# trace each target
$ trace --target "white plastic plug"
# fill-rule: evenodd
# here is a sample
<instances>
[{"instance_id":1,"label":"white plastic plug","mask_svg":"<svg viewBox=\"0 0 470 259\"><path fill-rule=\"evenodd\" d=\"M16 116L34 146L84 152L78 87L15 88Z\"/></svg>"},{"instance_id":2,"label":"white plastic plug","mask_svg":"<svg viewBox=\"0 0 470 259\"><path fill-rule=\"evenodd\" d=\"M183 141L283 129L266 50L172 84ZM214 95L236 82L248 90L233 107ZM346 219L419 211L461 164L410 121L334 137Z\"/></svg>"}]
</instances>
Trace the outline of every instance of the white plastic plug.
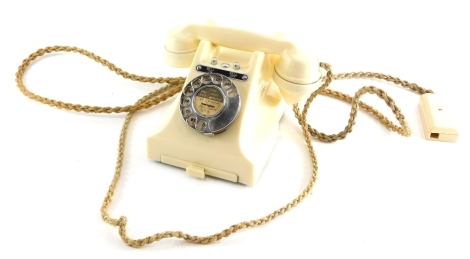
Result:
<instances>
[{"instance_id":1,"label":"white plastic plug","mask_svg":"<svg viewBox=\"0 0 470 259\"><path fill-rule=\"evenodd\" d=\"M424 133L427 140L439 141L448 142L457 142L458 136L458 131L454 127L451 122L449 115L442 99L438 95L430 93L420 95L419 110L423 126Z\"/></svg>"}]
</instances>

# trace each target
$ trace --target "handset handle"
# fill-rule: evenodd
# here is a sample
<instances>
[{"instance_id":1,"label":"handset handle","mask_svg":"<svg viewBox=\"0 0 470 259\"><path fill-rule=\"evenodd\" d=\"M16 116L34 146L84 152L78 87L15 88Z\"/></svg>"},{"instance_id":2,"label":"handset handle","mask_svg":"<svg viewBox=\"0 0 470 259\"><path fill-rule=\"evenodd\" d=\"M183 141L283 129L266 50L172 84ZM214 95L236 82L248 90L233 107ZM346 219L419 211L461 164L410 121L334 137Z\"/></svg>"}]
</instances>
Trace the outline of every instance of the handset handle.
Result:
<instances>
[{"instance_id":1,"label":"handset handle","mask_svg":"<svg viewBox=\"0 0 470 259\"><path fill-rule=\"evenodd\" d=\"M169 35L166 47L167 50L174 53L185 53L195 51L200 41L205 40L217 45L249 52L259 51L271 54L281 54L286 51L291 51L295 49L294 44L288 41L256 33L238 29L208 25L191 24L181 28L176 28L171 31Z\"/></svg>"},{"instance_id":2,"label":"handset handle","mask_svg":"<svg viewBox=\"0 0 470 259\"><path fill-rule=\"evenodd\" d=\"M174 66L181 67L186 67L190 64L187 59L193 56L201 40L205 40L217 45L249 52L259 51L271 54L277 54L280 56L276 64L273 79L280 89L286 103L295 103L306 97L309 93L313 92L316 83L320 81L321 77L319 62L317 58L312 52L298 48L295 44L285 40L238 29L208 25L189 24L184 27L173 28L169 34L165 48L167 52L167 62Z\"/></svg>"}]
</instances>

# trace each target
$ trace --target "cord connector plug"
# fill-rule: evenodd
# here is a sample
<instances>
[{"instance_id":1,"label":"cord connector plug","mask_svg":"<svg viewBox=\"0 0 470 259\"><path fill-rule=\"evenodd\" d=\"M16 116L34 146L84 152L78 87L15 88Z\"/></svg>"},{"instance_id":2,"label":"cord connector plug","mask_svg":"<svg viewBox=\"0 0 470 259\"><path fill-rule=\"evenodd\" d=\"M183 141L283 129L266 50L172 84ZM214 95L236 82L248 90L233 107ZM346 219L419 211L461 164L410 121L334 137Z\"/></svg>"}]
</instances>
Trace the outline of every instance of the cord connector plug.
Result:
<instances>
[{"instance_id":1,"label":"cord connector plug","mask_svg":"<svg viewBox=\"0 0 470 259\"><path fill-rule=\"evenodd\" d=\"M458 137L458 133L452 124L448 113L446 109L443 100L437 95L432 93L428 93L420 96L420 101L418 105L423 127L424 133L427 140L439 141L448 142L457 142Z\"/></svg>"}]
</instances>

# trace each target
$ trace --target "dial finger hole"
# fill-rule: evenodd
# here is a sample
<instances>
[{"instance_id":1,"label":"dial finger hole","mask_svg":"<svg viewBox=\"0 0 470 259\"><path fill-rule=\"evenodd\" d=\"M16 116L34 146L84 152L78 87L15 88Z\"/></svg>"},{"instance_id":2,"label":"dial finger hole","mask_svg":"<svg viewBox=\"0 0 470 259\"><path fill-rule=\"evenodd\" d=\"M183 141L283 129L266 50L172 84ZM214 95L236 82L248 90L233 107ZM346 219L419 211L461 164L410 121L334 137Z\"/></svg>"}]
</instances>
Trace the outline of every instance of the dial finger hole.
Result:
<instances>
[{"instance_id":1,"label":"dial finger hole","mask_svg":"<svg viewBox=\"0 0 470 259\"><path fill-rule=\"evenodd\" d=\"M200 131L204 131L205 130L207 126L207 122L203 120L199 120L201 121L198 121L196 125L196 129Z\"/></svg>"},{"instance_id":2,"label":"dial finger hole","mask_svg":"<svg viewBox=\"0 0 470 259\"><path fill-rule=\"evenodd\" d=\"M201 81L199 78L194 80L193 79L192 83L191 83L194 88L199 88L201 85Z\"/></svg>"},{"instance_id":3,"label":"dial finger hole","mask_svg":"<svg viewBox=\"0 0 470 259\"><path fill-rule=\"evenodd\" d=\"M191 101L189 97L184 97L181 102L182 107L183 106L187 106L189 105Z\"/></svg>"},{"instance_id":4,"label":"dial finger hole","mask_svg":"<svg viewBox=\"0 0 470 259\"><path fill-rule=\"evenodd\" d=\"M188 117L187 120L186 119L188 125L192 127L194 127L196 125L197 121L197 117L194 115L192 115Z\"/></svg>"},{"instance_id":5,"label":"dial finger hole","mask_svg":"<svg viewBox=\"0 0 470 259\"><path fill-rule=\"evenodd\" d=\"M217 85L220 85L222 81L222 77L219 75L214 75L212 79L212 82Z\"/></svg>"},{"instance_id":6,"label":"dial finger hole","mask_svg":"<svg viewBox=\"0 0 470 259\"><path fill-rule=\"evenodd\" d=\"M205 76L203 76L202 79L202 83L205 84L210 84L212 80L211 76L207 75Z\"/></svg>"},{"instance_id":7,"label":"dial finger hole","mask_svg":"<svg viewBox=\"0 0 470 259\"><path fill-rule=\"evenodd\" d=\"M188 85L184 90L183 92L185 94L183 95L190 96L194 93L194 90L192 86Z\"/></svg>"},{"instance_id":8,"label":"dial finger hole","mask_svg":"<svg viewBox=\"0 0 470 259\"><path fill-rule=\"evenodd\" d=\"M227 93L228 97L232 98L237 96L238 94L235 88L231 88L227 90Z\"/></svg>"},{"instance_id":9,"label":"dial finger hole","mask_svg":"<svg viewBox=\"0 0 470 259\"><path fill-rule=\"evenodd\" d=\"M222 87L227 90L228 89L232 86L232 82L228 79L224 79L223 82Z\"/></svg>"},{"instance_id":10,"label":"dial finger hole","mask_svg":"<svg viewBox=\"0 0 470 259\"><path fill-rule=\"evenodd\" d=\"M185 107L182 111L183 118L184 116L185 118L191 115L191 109L189 107Z\"/></svg>"}]
</instances>

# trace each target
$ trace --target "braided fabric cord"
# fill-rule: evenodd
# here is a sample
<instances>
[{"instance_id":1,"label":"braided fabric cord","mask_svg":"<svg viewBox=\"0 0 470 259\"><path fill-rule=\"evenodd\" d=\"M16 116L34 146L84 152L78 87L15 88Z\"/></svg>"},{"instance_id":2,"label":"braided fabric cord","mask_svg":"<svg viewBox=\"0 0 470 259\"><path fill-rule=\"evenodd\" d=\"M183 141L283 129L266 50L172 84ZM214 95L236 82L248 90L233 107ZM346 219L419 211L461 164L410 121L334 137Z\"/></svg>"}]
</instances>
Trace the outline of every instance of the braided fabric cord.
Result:
<instances>
[{"instance_id":1,"label":"braided fabric cord","mask_svg":"<svg viewBox=\"0 0 470 259\"><path fill-rule=\"evenodd\" d=\"M333 142L344 138L352 131L359 107L376 118L389 129L403 136L411 136L411 131L402 113L393 100L382 90L373 86L366 86L361 88L352 96L336 91L327 88L333 80L360 78L379 79L391 82L421 94L433 92L416 85L388 75L377 73L365 72L333 74L329 64L321 63L320 66L326 71L322 85L310 95L301 111L298 104L292 105L295 115L301 127L312 165L310 179L304 190L288 204L261 218L235 224L217 233L207 236L198 236L178 231L168 231L157 233L153 235L138 239L133 239L126 234L127 219L124 215L115 219L108 214L108 208L111 203L121 175L125 146L127 130L135 112L152 107L180 92L185 81L184 77L169 78L137 76L124 71L108 61L88 51L76 47L62 46L53 46L37 50L22 62L16 74L16 80L17 86L23 94L34 100L56 108L88 113L127 113L119 139L117 160L114 175L102 204L101 211L102 219L111 225L118 227L119 235L126 244L132 247L141 247L166 238L180 238L197 244L209 244L227 237L240 230L265 224L288 211L304 200L311 191L316 181L318 168L317 159L311 141L312 137L324 142ZM158 83L166 85L143 97L134 104L121 107L111 107L89 106L62 102L37 95L28 90L23 82L24 74L33 61L42 56L54 52L74 52L86 56L107 67L118 75L130 80L149 83ZM329 135L318 131L310 126L307 122L307 115L311 102L320 94L338 99L351 104L350 118L344 130L336 134ZM395 124L374 108L358 100L366 93L377 95L390 107L400 125Z\"/></svg>"}]
</instances>

